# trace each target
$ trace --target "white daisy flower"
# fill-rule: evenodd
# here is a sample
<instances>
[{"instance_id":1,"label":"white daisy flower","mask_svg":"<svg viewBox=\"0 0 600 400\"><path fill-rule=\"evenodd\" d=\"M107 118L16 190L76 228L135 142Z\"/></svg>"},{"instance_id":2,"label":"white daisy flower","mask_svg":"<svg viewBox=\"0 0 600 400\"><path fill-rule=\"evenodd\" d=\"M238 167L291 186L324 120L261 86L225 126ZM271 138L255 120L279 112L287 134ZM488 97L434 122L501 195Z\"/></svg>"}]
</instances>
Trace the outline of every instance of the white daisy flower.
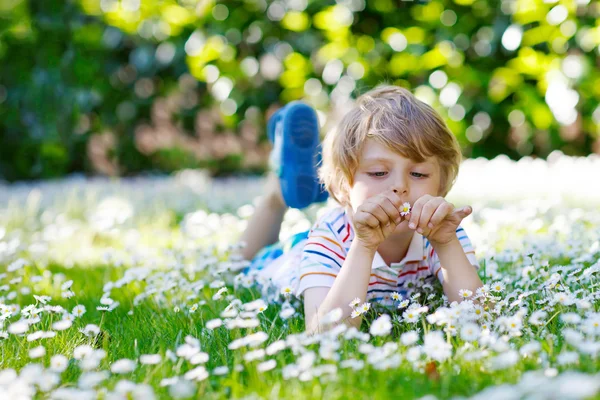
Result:
<instances>
[{"instance_id":1,"label":"white daisy flower","mask_svg":"<svg viewBox=\"0 0 600 400\"><path fill-rule=\"evenodd\" d=\"M60 373L67 369L69 359L67 357L63 355L59 354L52 356L50 362L50 368L49 368L51 371Z\"/></svg>"},{"instance_id":2,"label":"white daisy flower","mask_svg":"<svg viewBox=\"0 0 600 400\"><path fill-rule=\"evenodd\" d=\"M407 307L410 303L410 300L408 299L406 299L401 302L400 303L397 308L399 309Z\"/></svg>"},{"instance_id":3,"label":"white daisy flower","mask_svg":"<svg viewBox=\"0 0 600 400\"><path fill-rule=\"evenodd\" d=\"M406 202L402 204L403 205L399 208L400 214L401 216L405 216L409 214L411 210L411 208L410 203Z\"/></svg>"},{"instance_id":4,"label":"white daisy flower","mask_svg":"<svg viewBox=\"0 0 600 400\"><path fill-rule=\"evenodd\" d=\"M75 317L81 317L86 311L86 309L84 305L78 305L74 307L71 314Z\"/></svg>"},{"instance_id":5,"label":"white daisy flower","mask_svg":"<svg viewBox=\"0 0 600 400\"><path fill-rule=\"evenodd\" d=\"M470 290L466 289L460 289L459 292L459 296L464 299L466 299L470 298L473 294L474 293Z\"/></svg>"},{"instance_id":6,"label":"white daisy flower","mask_svg":"<svg viewBox=\"0 0 600 400\"><path fill-rule=\"evenodd\" d=\"M135 370L136 363L132 360L128 359L122 359L115 361L111 366L111 372L117 374L122 374L129 373Z\"/></svg>"},{"instance_id":7,"label":"white daisy flower","mask_svg":"<svg viewBox=\"0 0 600 400\"><path fill-rule=\"evenodd\" d=\"M476 324L471 322L464 324L461 329L460 334L462 339L468 342L472 342L478 340L480 335L481 331L480 327Z\"/></svg>"},{"instance_id":8,"label":"white daisy flower","mask_svg":"<svg viewBox=\"0 0 600 400\"><path fill-rule=\"evenodd\" d=\"M392 328L391 319L388 314L383 314L372 323L370 327L370 331L371 335L376 336L386 336L390 333Z\"/></svg>"},{"instance_id":9,"label":"white daisy flower","mask_svg":"<svg viewBox=\"0 0 600 400\"><path fill-rule=\"evenodd\" d=\"M352 309L353 308L359 305L361 301L357 296L356 298L349 303L349 305Z\"/></svg>"},{"instance_id":10,"label":"white daisy flower","mask_svg":"<svg viewBox=\"0 0 600 400\"><path fill-rule=\"evenodd\" d=\"M491 290L497 293L503 292L505 289L505 285L501 282L496 282L491 285Z\"/></svg>"},{"instance_id":11,"label":"white daisy flower","mask_svg":"<svg viewBox=\"0 0 600 400\"><path fill-rule=\"evenodd\" d=\"M403 345L408 346L410 346L416 343L419 339L419 333L413 330L403 333L400 338L400 339Z\"/></svg>"},{"instance_id":12,"label":"white daisy flower","mask_svg":"<svg viewBox=\"0 0 600 400\"><path fill-rule=\"evenodd\" d=\"M29 357L32 359L40 358L42 357L46 354L46 350L44 346L39 346L29 350Z\"/></svg>"},{"instance_id":13,"label":"white daisy flower","mask_svg":"<svg viewBox=\"0 0 600 400\"><path fill-rule=\"evenodd\" d=\"M359 308L361 314L365 313L369 310L371 306L369 302L364 302Z\"/></svg>"}]
</instances>

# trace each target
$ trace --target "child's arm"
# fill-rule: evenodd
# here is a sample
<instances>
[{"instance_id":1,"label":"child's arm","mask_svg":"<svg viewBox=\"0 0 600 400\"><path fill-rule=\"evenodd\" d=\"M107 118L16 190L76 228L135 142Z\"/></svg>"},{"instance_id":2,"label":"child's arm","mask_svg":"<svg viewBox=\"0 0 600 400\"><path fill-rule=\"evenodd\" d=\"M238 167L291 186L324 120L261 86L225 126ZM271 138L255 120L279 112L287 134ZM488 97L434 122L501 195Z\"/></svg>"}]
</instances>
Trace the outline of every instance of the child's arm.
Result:
<instances>
[{"instance_id":1,"label":"child's arm","mask_svg":"<svg viewBox=\"0 0 600 400\"><path fill-rule=\"evenodd\" d=\"M442 273L442 282L446 296L452 301L460 301L459 289L467 289L473 292L483 285L477 274L476 269L468 259L457 235L457 229L463 219L472 213L472 208L468 206L456 209L442 197L433 197L429 195L424 195L416 201L411 212L409 227L416 230L428 238L439 258L440 264L440 270L435 270L434 274Z\"/></svg>"},{"instance_id":2,"label":"child's arm","mask_svg":"<svg viewBox=\"0 0 600 400\"><path fill-rule=\"evenodd\" d=\"M339 307L342 311L341 320L347 325L359 328L362 321L361 317L351 318L352 308L348 305L357 297L365 302L369 285L372 264L375 253L380 244L395 230L398 224L402 222L404 218L399 211L402 201L394 191L390 190L375 196L371 197L358 207L355 214L351 215L355 234L348 253L328 292L324 295L325 291L320 287L305 293L305 322L307 331L320 331L330 328L321 322L323 317L331 311Z\"/></svg>"},{"instance_id":3,"label":"child's arm","mask_svg":"<svg viewBox=\"0 0 600 400\"><path fill-rule=\"evenodd\" d=\"M306 330L312 333L321 332L331 327L321 322L323 317L331 311L339 307L342 311L342 320L346 325L360 328L362 317L349 318L353 310L349 305L356 296L365 302L375 250L362 246L358 241L353 241L345 261L331 288L318 287L310 288L305 291L304 301Z\"/></svg>"},{"instance_id":4,"label":"child's arm","mask_svg":"<svg viewBox=\"0 0 600 400\"><path fill-rule=\"evenodd\" d=\"M457 238L445 244L432 244L440 260L441 269L439 273L443 276L442 283L444 291L450 302L455 301L461 301L458 290L465 289L471 290L474 294L479 287L484 286L479 277L475 268L468 259L462 246Z\"/></svg>"}]
</instances>

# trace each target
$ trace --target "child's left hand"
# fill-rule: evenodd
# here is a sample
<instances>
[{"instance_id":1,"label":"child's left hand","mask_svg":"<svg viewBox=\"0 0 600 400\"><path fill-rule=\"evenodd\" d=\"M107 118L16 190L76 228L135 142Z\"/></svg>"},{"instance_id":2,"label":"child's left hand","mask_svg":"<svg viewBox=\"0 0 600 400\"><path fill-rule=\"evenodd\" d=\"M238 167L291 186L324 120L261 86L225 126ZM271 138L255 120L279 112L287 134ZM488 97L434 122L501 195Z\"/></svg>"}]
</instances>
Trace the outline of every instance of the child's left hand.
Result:
<instances>
[{"instance_id":1,"label":"child's left hand","mask_svg":"<svg viewBox=\"0 0 600 400\"><path fill-rule=\"evenodd\" d=\"M449 203L442 197L434 197L430 195L424 195L417 200L411 208L409 224L409 228L414 229L421 234L426 237L433 246L446 244L457 238L456 230L463 219L470 215L473 209L468 205L459 209L455 209L453 204ZM410 226L414 223L414 227Z\"/></svg>"}]
</instances>

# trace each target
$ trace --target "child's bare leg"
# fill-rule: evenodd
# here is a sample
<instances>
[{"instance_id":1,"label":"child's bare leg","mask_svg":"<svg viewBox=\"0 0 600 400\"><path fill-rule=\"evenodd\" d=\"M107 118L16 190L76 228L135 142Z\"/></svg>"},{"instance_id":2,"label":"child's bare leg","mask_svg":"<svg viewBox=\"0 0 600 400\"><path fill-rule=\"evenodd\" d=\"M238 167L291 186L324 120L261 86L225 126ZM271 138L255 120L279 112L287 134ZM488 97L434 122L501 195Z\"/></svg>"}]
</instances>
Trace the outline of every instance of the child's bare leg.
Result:
<instances>
[{"instance_id":1,"label":"child's bare leg","mask_svg":"<svg viewBox=\"0 0 600 400\"><path fill-rule=\"evenodd\" d=\"M278 240L281 226L287 207L281 193L281 188L278 177L274 173L269 173L267 180L267 186L265 195L261 197L249 222L240 240L247 244L241 251L242 256L247 260L252 260L259 250L266 246L274 243Z\"/></svg>"}]
</instances>

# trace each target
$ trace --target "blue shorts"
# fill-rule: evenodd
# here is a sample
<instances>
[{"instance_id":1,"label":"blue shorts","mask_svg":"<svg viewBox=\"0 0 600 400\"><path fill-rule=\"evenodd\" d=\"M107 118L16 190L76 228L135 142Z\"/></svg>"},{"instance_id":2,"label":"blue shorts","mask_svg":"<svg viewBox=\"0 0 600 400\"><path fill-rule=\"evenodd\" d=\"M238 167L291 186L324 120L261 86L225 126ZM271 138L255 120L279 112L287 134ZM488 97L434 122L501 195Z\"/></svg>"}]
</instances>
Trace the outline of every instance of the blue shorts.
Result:
<instances>
[{"instance_id":1,"label":"blue shorts","mask_svg":"<svg viewBox=\"0 0 600 400\"><path fill-rule=\"evenodd\" d=\"M293 235L284 241L279 241L271 245L269 245L260 250L252 260L250 265L242 270L242 273L246 274L251 270L260 270L285 253L297 244L307 238L310 231L305 231Z\"/></svg>"}]
</instances>

